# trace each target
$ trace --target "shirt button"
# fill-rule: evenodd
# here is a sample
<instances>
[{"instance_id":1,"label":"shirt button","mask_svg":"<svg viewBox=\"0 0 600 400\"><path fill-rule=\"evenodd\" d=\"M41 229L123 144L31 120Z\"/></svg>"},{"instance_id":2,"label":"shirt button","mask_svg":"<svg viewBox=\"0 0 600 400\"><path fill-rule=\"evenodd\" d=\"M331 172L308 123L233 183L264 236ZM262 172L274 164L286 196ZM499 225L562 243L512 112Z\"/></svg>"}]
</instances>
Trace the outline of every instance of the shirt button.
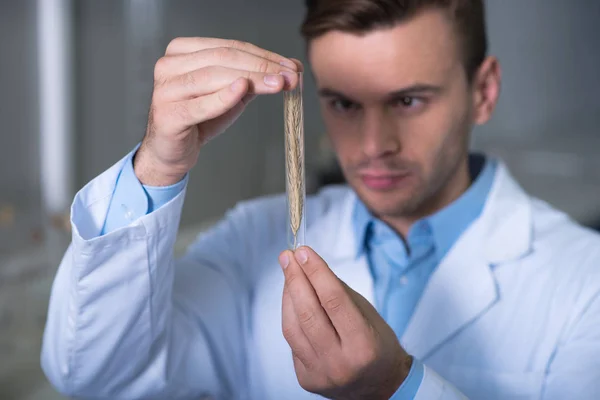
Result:
<instances>
[{"instance_id":1,"label":"shirt button","mask_svg":"<svg viewBox=\"0 0 600 400\"><path fill-rule=\"evenodd\" d=\"M400 284L403 286L407 284L408 282L408 278L404 275L402 276L401 276L400 280Z\"/></svg>"},{"instance_id":2,"label":"shirt button","mask_svg":"<svg viewBox=\"0 0 600 400\"><path fill-rule=\"evenodd\" d=\"M133 217L133 213L125 204L121 204L121 206L124 212L124 216L127 220L132 221L134 216Z\"/></svg>"}]
</instances>

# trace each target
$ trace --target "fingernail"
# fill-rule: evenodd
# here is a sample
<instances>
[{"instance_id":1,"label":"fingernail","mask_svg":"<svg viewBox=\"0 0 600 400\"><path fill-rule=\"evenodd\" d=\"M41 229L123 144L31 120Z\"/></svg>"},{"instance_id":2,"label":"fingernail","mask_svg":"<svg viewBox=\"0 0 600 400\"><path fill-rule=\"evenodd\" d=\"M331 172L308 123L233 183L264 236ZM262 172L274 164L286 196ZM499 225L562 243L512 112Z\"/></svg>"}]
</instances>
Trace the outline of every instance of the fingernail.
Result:
<instances>
[{"instance_id":1,"label":"fingernail","mask_svg":"<svg viewBox=\"0 0 600 400\"><path fill-rule=\"evenodd\" d=\"M289 264L289 258L287 254L285 253L279 256L279 262L282 268L285 269L286 269Z\"/></svg>"},{"instance_id":2,"label":"fingernail","mask_svg":"<svg viewBox=\"0 0 600 400\"><path fill-rule=\"evenodd\" d=\"M308 255L306 251L302 249L300 249L295 252L295 257L298 262L302 265L306 264L306 263L308 260Z\"/></svg>"},{"instance_id":3,"label":"fingernail","mask_svg":"<svg viewBox=\"0 0 600 400\"><path fill-rule=\"evenodd\" d=\"M264 77L264 81L266 85L273 87L277 87L279 84L280 80L278 76L276 75L267 75Z\"/></svg>"},{"instance_id":4,"label":"fingernail","mask_svg":"<svg viewBox=\"0 0 600 400\"><path fill-rule=\"evenodd\" d=\"M297 66L294 62L290 60L284 60L280 62L280 66L281 65L285 67L289 68L293 70L296 70L297 68Z\"/></svg>"},{"instance_id":5,"label":"fingernail","mask_svg":"<svg viewBox=\"0 0 600 400\"><path fill-rule=\"evenodd\" d=\"M295 74L291 72L285 71L283 71L280 73L283 77L285 82L288 87L292 84L294 77Z\"/></svg>"}]
</instances>

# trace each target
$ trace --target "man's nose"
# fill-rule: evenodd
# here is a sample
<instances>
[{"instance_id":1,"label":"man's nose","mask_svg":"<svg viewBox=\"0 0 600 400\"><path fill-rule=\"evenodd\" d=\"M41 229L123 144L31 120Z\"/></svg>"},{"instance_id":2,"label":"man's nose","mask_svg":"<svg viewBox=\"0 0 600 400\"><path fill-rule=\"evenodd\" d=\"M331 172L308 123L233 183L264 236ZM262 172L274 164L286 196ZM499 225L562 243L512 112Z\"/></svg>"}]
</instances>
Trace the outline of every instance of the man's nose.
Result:
<instances>
[{"instance_id":1,"label":"man's nose","mask_svg":"<svg viewBox=\"0 0 600 400\"><path fill-rule=\"evenodd\" d=\"M362 150L366 157L373 158L379 158L396 153L400 150L401 147L395 124L382 112L373 110L366 112L363 120L361 129L362 139Z\"/></svg>"}]
</instances>

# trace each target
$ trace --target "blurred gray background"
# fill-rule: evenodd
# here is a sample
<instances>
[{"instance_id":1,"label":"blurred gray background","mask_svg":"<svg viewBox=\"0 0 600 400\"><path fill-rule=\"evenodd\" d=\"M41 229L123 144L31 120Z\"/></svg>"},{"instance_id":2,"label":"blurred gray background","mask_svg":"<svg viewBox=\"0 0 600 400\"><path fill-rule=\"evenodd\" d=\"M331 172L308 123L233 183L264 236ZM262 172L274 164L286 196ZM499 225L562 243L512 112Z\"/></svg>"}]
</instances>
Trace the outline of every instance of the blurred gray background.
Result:
<instances>
[{"instance_id":1,"label":"blurred gray background","mask_svg":"<svg viewBox=\"0 0 600 400\"><path fill-rule=\"evenodd\" d=\"M499 56L505 73L501 101L493 121L476 132L473 147L503 158L526 189L569 213L573 218L591 226L600 223L600 80L597 75L600 70L600 2L585 0L505 0L488 2L488 20L492 54ZM73 130L70 143L73 162L71 187L77 190L129 152L143 137L151 91L153 65L171 39L178 36L212 36L241 39L305 62L303 42L297 31L303 15L303 1L258 0L251 2L240 0L203 1L199 0L82 0L56 2L68 4L71 25ZM46 44L38 38L38 2L33 0L0 0L0 361L0 399L61 399L47 384L39 367L39 350L51 282L69 237L64 225L68 204L62 212L46 212L42 198L42 175L40 128L39 49ZM182 249L201 230L239 200L284 190L282 96L270 96L256 100L229 133L214 140L202 154L191 176L178 245ZM323 131L311 77L305 76L307 179L312 191L330 176L332 159L323 142Z\"/></svg>"}]
</instances>

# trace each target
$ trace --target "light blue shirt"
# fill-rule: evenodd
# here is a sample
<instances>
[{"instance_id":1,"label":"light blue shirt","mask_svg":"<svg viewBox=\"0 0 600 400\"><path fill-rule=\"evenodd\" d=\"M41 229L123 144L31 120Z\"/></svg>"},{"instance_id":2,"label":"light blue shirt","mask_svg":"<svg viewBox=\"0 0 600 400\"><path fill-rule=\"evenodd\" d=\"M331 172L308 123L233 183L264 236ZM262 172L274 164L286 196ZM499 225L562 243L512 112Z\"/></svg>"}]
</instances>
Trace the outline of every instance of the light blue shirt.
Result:
<instances>
[{"instance_id":1,"label":"light blue shirt","mask_svg":"<svg viewBox=\"0 0 600 400\"><path fill-rule=\"evenodd\" d=\"M188 174L179 182L173 185L164 187L158 187L142 185L135 174L133 166L133 158L134 152L126 161L123 168L118 176L116 185L102 230L101 235L107 234L130 224L141 217L154 211L166 204L182 191L186 184L188 179Z\"/></svg>"},{"instance_id":2,"label":"light blue shirt","mask_svg":"<svg viewBox=\"0 0 600 400\"><path fill-rule=\"evenodd\" d=\"M406 242L382 221L373 217L362 202L357 202L353 218L359 245L357 256L366 253L374 280L376 305L380 313L400 338L406 327L432 272L462 233L480 214L492 184L495 171L494 163L485 161L485 157L476 155L470 157L470 167L473 183L465 193L454 202L437 213L416 222L411 228ZM186 185L187 177L175 185L164 187L143 186L136 177L131 156L126 162L118 178L101 235L114 231L159 208L174 198ZM424 365L414 358L412 367L407 378L391 400L407 400L415 397L424 376Z\"/></svg>"},{"instance_id":3,"label":"light blue shirt","mask_svg":"<svg viewBox=\"0 0 600 400\"><path fill-rule=\"evenodd\" d=\"M374 280L376 307L400 339L417 305L429 278L437 266L467 227L480 215L494 179L495 167L493 161L486 162L484 156L474 155L470 158L470 170L473 183L459 198L445 208L430 216L416 222L410 229L405 241L388 225L372 216L364 204L359 201L354 211L354 225L359 245L357 256L366 253ZM411 399L415 396L423 378L423 365L415 359L408 377L392 399L396 400Z\"/></svg>"}]
</instances>

